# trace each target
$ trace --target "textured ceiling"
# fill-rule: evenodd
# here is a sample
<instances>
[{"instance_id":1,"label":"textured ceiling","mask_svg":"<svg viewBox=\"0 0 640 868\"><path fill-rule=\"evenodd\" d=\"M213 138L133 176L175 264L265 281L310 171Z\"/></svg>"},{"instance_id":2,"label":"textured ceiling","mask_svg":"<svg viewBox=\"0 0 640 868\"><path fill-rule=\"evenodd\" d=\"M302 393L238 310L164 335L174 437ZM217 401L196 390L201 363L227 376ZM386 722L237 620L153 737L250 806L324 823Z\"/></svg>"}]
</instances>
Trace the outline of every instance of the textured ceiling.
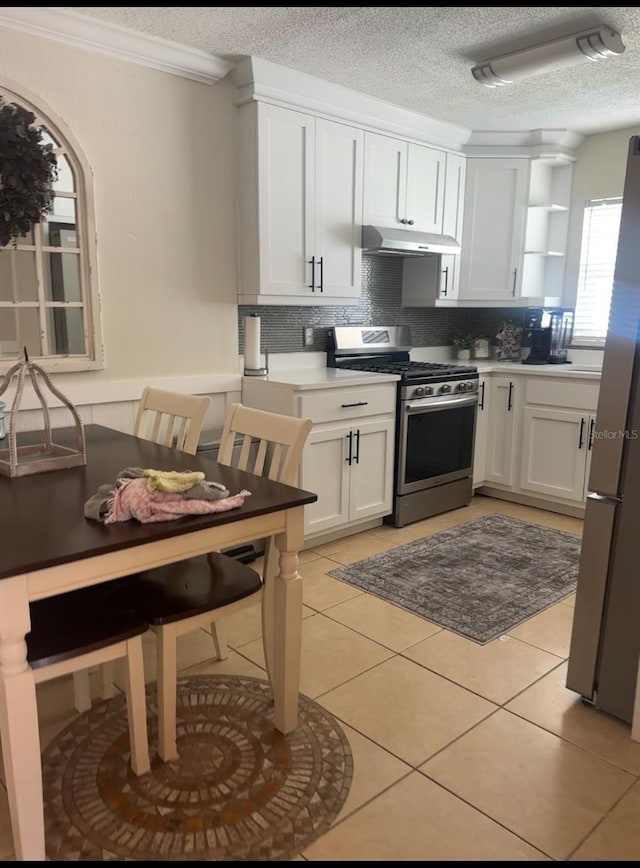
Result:
<instances>
[{"instance_id":1,"label":"textured ceiling","mask_svg":"<svg viewBox=\"0 0 640 868\"><path fill-rule=\"evenodd\" d=\"M585 134L640 125L640 7L151 7L58 7L234 60L251 54L443 120L478 130L568 129ZM502 88L489 89L473 81L469 68L477 61L572 32L601 21L622 33L626 49L623 55L600 63L585 62L564 70L541 74Z\"/></svg>"}]
</instances>

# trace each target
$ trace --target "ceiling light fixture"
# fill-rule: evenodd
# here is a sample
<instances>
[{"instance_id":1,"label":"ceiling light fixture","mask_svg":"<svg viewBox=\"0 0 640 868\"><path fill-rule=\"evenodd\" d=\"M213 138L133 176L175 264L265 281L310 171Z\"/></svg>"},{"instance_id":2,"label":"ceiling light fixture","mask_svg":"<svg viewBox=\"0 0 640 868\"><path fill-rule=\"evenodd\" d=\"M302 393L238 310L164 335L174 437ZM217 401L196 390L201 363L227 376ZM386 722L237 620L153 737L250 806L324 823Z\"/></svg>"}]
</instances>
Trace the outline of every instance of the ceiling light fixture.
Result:
<instances>
[{"instance_id":1,"label":"ceiling light fixture","mask_svg":"<svg viewBox=\"0 0 640 868\"><path fill-rule=\"evenodd\" d=\"M625 48L620 34L606 26L605 25L562 38L539 44L485 61L473 67L471 71L476 81L490 88L501 86L537 74L568 67L586 60L597 61L622 54Z\"/></svg>"}]
</instances>

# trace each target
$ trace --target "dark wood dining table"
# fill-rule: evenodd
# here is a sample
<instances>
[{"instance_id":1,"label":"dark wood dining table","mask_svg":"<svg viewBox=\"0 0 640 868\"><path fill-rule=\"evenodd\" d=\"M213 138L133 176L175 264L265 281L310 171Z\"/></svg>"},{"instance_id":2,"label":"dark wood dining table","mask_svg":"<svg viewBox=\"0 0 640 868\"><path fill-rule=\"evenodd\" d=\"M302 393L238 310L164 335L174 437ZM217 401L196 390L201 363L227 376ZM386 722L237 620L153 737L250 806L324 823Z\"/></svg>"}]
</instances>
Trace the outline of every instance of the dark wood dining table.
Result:
<instances>
[{"instance_id":1,"label":"dark wood dining table","mask_svg":"<svg viewBox=\"0 0 640 868\"><path fill-rule=\"evenodd\" d=\"M26 636L30 629L29 602L107 581L142 570L263 538L273 537L279 556L279 569L273 580L271 631L272 664L269 671L274 699L274 726L285 735L297 727L302 611L302 581L298 571L298 552L303 543L303 507L317 499L316 495L98 425L85 426L87 462L82 466L14 478L0 476L0 733L15 850L17 860L45 860L45 844L40 739L33 673L27 661ZM104 484L114 483L120 472L127 466L180 471L202 470L208 480L222 482L233 495L245 489L251 492L241 507L222 512L144 525L134 520L107 525L84 517L84 504ZM73 446L73 429L56 429L53 440ZM39 442L42 434L24 435L21 442Z\"/></svg>"}]
</instances>

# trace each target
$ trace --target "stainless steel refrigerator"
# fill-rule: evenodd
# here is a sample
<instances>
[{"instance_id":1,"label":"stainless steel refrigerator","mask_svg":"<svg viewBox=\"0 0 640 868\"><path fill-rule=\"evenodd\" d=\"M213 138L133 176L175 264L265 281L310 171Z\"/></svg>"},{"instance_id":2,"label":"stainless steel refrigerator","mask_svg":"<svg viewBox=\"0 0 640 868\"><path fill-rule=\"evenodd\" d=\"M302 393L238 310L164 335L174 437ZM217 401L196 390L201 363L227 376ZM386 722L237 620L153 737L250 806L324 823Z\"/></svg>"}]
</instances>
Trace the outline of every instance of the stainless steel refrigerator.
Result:
<instances>
[{"instance_id":1,"label":"stainless steel refrigerator","mask_svg":"<svg viewBox=\"0 0 640 868\"><path fill-rule=\"evenodd\" d=\"M566 687L583 696L596 707L628 722L632 721L640 648L640 135L630 138L611 308L594 434L586 511Z\"/></svg>"}]
</instances>

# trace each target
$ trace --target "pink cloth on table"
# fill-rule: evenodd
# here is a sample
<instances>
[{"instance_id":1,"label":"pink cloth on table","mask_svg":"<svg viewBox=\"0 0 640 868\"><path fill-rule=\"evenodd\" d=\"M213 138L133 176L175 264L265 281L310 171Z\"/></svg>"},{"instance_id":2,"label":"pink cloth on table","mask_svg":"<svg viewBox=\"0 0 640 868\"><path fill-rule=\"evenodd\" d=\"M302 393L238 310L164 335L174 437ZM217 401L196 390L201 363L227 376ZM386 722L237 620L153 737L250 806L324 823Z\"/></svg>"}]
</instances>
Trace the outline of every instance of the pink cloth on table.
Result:
<instances>
[{"instance_id":1,"label":"pink cloth on table","mask_svg":"<svg viewBox=\"0 0 640 868\"><path fill-rule=\"evenodd\" d=\"M137 519L140 523L145 523L174 520L186 515L197 515L229 510L241 506L250 492L243 490L237 494L219 500L211 501L184 498L180 493L157 491L148 491L146 478L122 479L110 499L108 511L104 520L106 524Z\"/></svg>"}]
</instances>

